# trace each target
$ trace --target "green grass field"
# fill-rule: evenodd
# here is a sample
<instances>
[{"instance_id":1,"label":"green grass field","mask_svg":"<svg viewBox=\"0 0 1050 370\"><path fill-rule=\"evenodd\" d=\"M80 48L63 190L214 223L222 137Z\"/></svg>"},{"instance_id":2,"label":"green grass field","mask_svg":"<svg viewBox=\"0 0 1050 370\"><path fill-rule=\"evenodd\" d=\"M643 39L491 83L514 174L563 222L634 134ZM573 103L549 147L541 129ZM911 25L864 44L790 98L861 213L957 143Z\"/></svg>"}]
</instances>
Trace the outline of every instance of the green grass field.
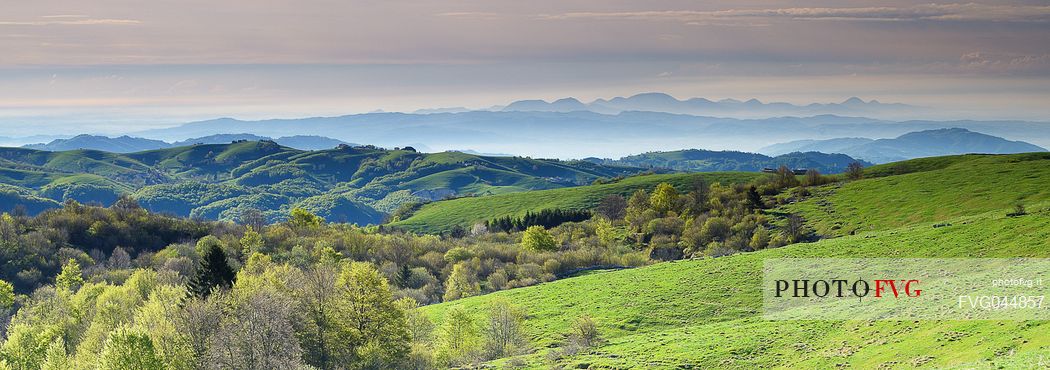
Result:
<instances>
[{"instance_id":1,"label":"green grass field","mask_svg":"<svg viewBox=\"0 0 1050 370\"><path fill-rule=\"evenodd\" d=\"M761 266L764 259L799 257L1050 257L1050 211L1043 202L1036 212L1020 217L1005 217L1006 210L951 219L953 226L936 228L929 223L725 257L665 263L629 270L599 273L421 308L433 320L440 323L448 307L459 306L481 315L487 303L499 297L523 306L530 313L526 326L538 353L524 357L535 367L545 367L543 349L556 344L576 317L587 314L597 321L609 343L588 354L563 361L570 368L678 367L683 366L756 368L761 367L829 368L842 364L863 368L906 368L918 364L941 367L974 363L985 365L1010 359L1002 352L1050 352L1050 322L939 321L933 322L867 321L766 321L761 318Z\"/></svg>"},{"instance_id":2,"label":"green grass field","mask_svg":"<svg viewBox=\"0 0 1050 370\"><path fill-rule=\"evenodd\" d=\"M724 184L746 182L764 175L760 173L746 172L718 172L716 173L668 174L637 176L626 178L616 183L505 194L481 197L462 198L430 203L422 207L409 218L391 224L392 226L419 233L438 233L450 230L458 225L468 227L475 222L488 220L504 216L520 216L529 211L535 212L545 209L591 209L605 196L615 194L626 196L639 189L651 189L661 182L668 182L684 192L700 179L708 183L720 182Z\"/></svg>"},{"instance_id":3,"label":"green grass field","mask_svg":"<svg viewBox=\"0 0 1050 370\"><path fill-rule=\"evenodd\" d=\"M557 365L566 368L957 368L1033 368L1050 363L1050 322L1040 321L764 321L760 289L763 261L772 258L817 257L1050 257L1050 172L1049 155L974 156L933 159L907 164L909 170L874 167L870 171L890 171L879 177L817 189L815 197L782 209L802 213L810 224L841 237L718 258L661 263L637 269L597 273L420 308L428 317L440 324L449 307L462 307L480 317L490 301L503 298L528 310L526 328L535 352L515 359L534 369ZM607 342L591 351L551 363L546 355L569 331L572 320L586 314L596 320ZM1006 217L1017 200L1025 201L1029 214L1018 217ZM509 358L495 361L496 366L508 365ZM851 236L846 230L864 231Z\"/></svg>"},{"instance_id":4,"label":"green grass field","mask_svg":"<svg viewBox=\"0 0 1050 370\"><path fill-rule=\"evenodd\" d=\"M841 186L832 185L813 189L815 196L804 201L782 208L786 211L800 214L819 235L838 236L923 222L943 220L962 215L1012 207L1018 203L1027 204L1050 199L1050 152L1012 155L973 155L927 158L875 166L866 170L866 175L880 177L847 183Z\"/></svg>"}]
</instances>

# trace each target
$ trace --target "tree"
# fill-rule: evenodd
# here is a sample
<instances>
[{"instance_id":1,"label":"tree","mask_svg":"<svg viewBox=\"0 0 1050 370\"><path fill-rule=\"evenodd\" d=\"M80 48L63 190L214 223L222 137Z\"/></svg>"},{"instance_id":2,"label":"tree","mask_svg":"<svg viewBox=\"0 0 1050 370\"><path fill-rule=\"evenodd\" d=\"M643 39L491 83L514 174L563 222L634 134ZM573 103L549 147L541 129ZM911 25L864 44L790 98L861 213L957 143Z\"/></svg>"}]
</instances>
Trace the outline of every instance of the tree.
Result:
<instances>
[{"instance_id":1,"label":"tree","mask_svg":"<svg viewBox=\"0 0 1050 370\"><path fill-rule=\"evenodd\" d=\"M446 288L443 300L449 301L476 295L480 293L480 286L476 275L463 261L453 266L452 272L446 282Z\"/></svg>"},{"instance_id":2,"label":"tree","mask_svg":"<svg viewBox=\"0 0 1050 370\"><path fill-rule=\"evenodd\" d=\"M851 162L847 167L846 173L846 177L850 180L857 180L862 179L864 175L863 170L863 166L858 162Z\"/></svg>"},{"instance_id":3,"label":"tree","mask_svg":"<svg viewBox=\"0 0 1050 370\"><path fill-rule=\"evenodd\" d=\"M480 236L488 233L489 231L487 226L485 222L476 222L472 227L470 231L470 236Z\"/></svg>"},{"instance_id":4,"label":"tree","mask_svg":"<svg viewBox=\"0 0 1050 370\"><path fill-rule=\"evenodd\" d=\"M15 301L14 289L12 285L6 281L0 280L0 311L8 309L12 307Z\"/></svg>"},{"instance_id":5,"label":"tree","mask_svg":"<svg viewBox=\"0 0 1050 370\"><path fill-rule=\"evenodd\" d=\"M324 223L324 219L302 208L297 207L292 209L288 222L293 228L305 229L317 227Z\"/></svg>"},{"instance_id":6,"label":"tree","mask_svg":"<svg viewBox=\"0 0 1050 370\"><path fill-rule=\"evenodd\" d=\"M612 194L603 198L595 209L596 213L610 220L618 220L623 218L626 214L627 202L625 198L617 194Z\"/></svg>"},{"instance_id":7,"label":"tree","mask_svg":"<svg viewBox=\"0 0 1050 370\"><path fill-rule=\"evenodd\" d=\"M761 198L761 196L754 185L748 187L746 200L748 208L752 210L756 210L765 208L765 205Z\"/></svg>"},{"instance_id":8,"label":"tree","mask_svg":"<svg viewBox=\"0 0 1050 370\"><path fill-rule=\"evenodd\" d=\"M337 306L337 321L341 332L339 346L340 364L357 364L363 368L391 368L408 353L411 338L405 313L393 298L387 281L370 262L352 262L344 265L336 283L340 293L340 302Z\"/></svg>"},{"instance_id":9,"label":"tree","mask_svg":"<svg viewBox=\"0 0 1050 370\"><path fill-rule=\"evenodd\" d=\"M238 219L239 223L254 230L263 230L267 222L266 218L262 211L252 208L247 208L240 212Z\"/></svg>"},{"instance_id":10,"label":"tree","mask_svg":"<svg viewBox=\"0 0 1050 370\"><path fill-rule=\"evenodd\" d=\"M304 351L304 356L309 364L324 370L331 368L332 354L331 348L336 341L337 321L335 315L338 294L336 287L337 266L329 264L314 264L301 275L302 280L296 284L295 296L300 306L299 313L304 316L299 322L298 332Z\"/></svg>"},{"instance_id":11,"label":"tree","mask_svg":"<svg viewBox=\"0 0 1050 370\"><path fill-rule=\"evenodd\" d=\"M144 333L126 328L120 328L110 333L99 359L99 370L117 370L134 369L141 370L164 369L163 363L156 354L154 346L150 338Z\"/></svg>"},{"instance_id":12,"label":"tree","mask_svg":"<svg viewBox=\"0 0 1050 370\"><path fill-rule=\"evenodd\" d=\"M208 358L215 367L233 369L291 369L300 367L302 352L293 331L291 322L292 306L286 298L269 288L264 288L253 292L242 302L236 305L233 315L222 323L212 342Z\"/></svg>"},{"instance_id":13,"label":"tree","mask_svg":"<svg viewBox=\"0 0 1050 370\"><path fill-rule=\"evenodd\" d=\"M242 256L246 258L257 252L263 253L264 242L260 233L255 230L253 226L247 226L246 230L243 236L239 241L239 243L242 249Z\"/></svg>"},{"instance_id":14,"label":"tree","mask_svg":"<svg viewBox=\"0 0 1050 370\"><path fill-rule=\"evenodd\" d=\"M484 330L484 350L487 358L494 359L516 355L524 352L528 345L528 341L523 332L523 328L526 315L523 309L504 300L496 300L489 304L488 320Z\"/></svg>"},{"instance_id":15,"label":"tree","mask_svg":"<svg viewBox=\"0 0 1050 370\"><path fill-rule=\"evenodd\" d=\"M795 214L788 215L785 231L787 233L788 241L791 243L795 243L800 241L805 232L803 219L799 216Z\"/></svg>"},{"instance_id":16,"label":"tree","mask_svg":"<svg viewBox=\"0 0 1050 370\"><path fill-rule=\"evenodd\" d=\"M208 350L211 346L211 339L220 327L224 303L221 295L212 295L205 299L187 299L182 309L177 312L176 320L179 332L185 336L196 360L195 368L201 369L211 362L207 359Z\"/></svg>"},{"instance_id":17,"label":"tree","mask_svg":"<svg viewBox=\"0 0 1050 370\"><path fill-rule=\"evenodd\" d=\"M669 211L673 211L678 199L678 192L673 186L667 183L659 183L650 197L649 202L651 206L661 217Z\"/></svg>"},{"instance_id":18,"label":"tree","mask_svg":"<svg viewBox=\"0 0 1050 370\"><path fill-rule=\"evenodd\" d=\"M553 237L543 226L529 226L522 235L521 246L527 250L536 251L555 251L559 248Z\"/></svg>"},{"instance_id":19,"label":"tree","mask_svg":"<svg viewBox=\"0 0 1050 370\"><path fill-rule=\"evenodd\" d=\"M71 258L62 268L61 273L56 278L56 287L70 291L77 291L83 284L83 275L79 264L76 260Z\"/></svg>"},{"instance_id":20,"label":"tree","mask_svg":"<svg viewBox=\"0 0 1050 370\"><path fill-rule=\"evenodd\" d=\"M809 169L806 171L804 185L809 186L817 186L825 184L825 180L818 170L814 169Z\"/></svg>"},{"instance_id":21,"label":"tree","mask_svg":"<svg viewBox=\"0 0 1050 370\"><path fill-rule=\"evenodd\" d=\"M453 306L446 314L446 318L439 329L436 355L438 362L447 367L455 366L472 362L477 359L481 348L479 331L477 323L473 316L461 308Z\"/></svg>"},{"instance_id":22,"label":"tree","mask_svg":"<svg viewBox=\"0 0 1050 370\"><path fill-rule=\"evenodd\" d=\"M205 254L202 258L193 278L190 282L189 287L192 294L198 297L207 297L214 288L229 288L236 278L236 274L228 264L226 253L215 244L209 246Z\"/></svg>"},{"instance_id":23,"label":"tree","mask_svg":"<svg viewBox=\"0 0 1050 370\"><path fill-rule=\"evenodd\" d=\"M753 250L757 250L762 249L768 246L770 241L770 237L768 232L765 227L759 225L753 234L751 239L749 243L749 247Z\"/></svg>"},{"instance_id":24,"label":"tree","mask_svg":"<svg viewBox=\"0 0 1050 370\"><path fill-rule=\"evenodd\" d=\"M591 348L601 343L602 339L596 323L593 319L586 315L575 319L567 336L566 350L569 354L573 354L577 352Z\"/></svg>"},{"instance_id":25,"label":"tree","mask_svg":"<svg viewBox=\"0 0 1050 370\"><path fill-rule=\"evenodd\" d=\"M109 267L113 269L126 269L131 267L131 259L130 255L125 249L121 247L116 247L113 251L108 261Z\"/></svg>"},{"instance_id":26,"label":"tree","mask_svg":"<svg viewBox=\"0 0 1050 370\"><path fill-rule=\"evenodd\" d=\"M774 174L775 180L777 187L782 189L797 186L800 184L794 172L785 165L781 165Z\"/></svg>"}]
</instances>

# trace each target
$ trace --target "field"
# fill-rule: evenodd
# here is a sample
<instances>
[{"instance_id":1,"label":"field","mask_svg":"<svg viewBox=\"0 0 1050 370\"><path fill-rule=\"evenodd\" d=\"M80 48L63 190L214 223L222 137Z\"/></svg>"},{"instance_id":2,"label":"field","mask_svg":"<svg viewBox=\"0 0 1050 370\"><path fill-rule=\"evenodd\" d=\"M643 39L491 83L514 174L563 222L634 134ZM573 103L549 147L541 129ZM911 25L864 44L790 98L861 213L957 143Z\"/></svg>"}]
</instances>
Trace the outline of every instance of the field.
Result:
<instances>
[{"instance_id":1,"label":"field","mask_svg":"<svg viewBox=\"0 0 1050 370\"><path fill-rule=\"evenodd\" d=\"M638 176L626 178L615 183L517 193L503 194L481 197L462 198L431 203L425 205L408 218L390 225L413 232L426 233L438 233L450 230L456 226L470 227L474 222L489 220L497 217L522 215L529 211L535 212L546 209L591 209L605 196L615 194L626 196L639 189L651 189L661 182L668 182L680 190L687 190L700 179L709 184L719 182L724 184L746 182L764 175L760 173L750 172L719 172L718 173L666 174Z\"/></svg>"},{"instance_id":2,"label":"field","mask_svg":"<svg viewBox=\"0 0 1050 370\"><path fill-rule=\"evenodd\" d=\"M904 322L762 321L760 288L762 260L769 258L826 257L1050 257L1050 213L1043 202L1037 212L1021 217L1005 217L1006 210L949 220L954 226L935 228L929 223L719 258L663 263L631 270L599 273L425 307L421 310L438 323L448 308L456 305L480 313L493 299L504 299L525 306L530 316L526 325L537 349L553 346L575 318L585 314L597 320L608 343L593 353L569 360L570 368L586 363L600 368L642 366L675 367L681 365L751 367L832 367L841 363L867 368L896 364L899 368L918 363L934 366L947 366L1001 359L1004 352L1050 351L1047 322L986 322L980 321ZM537 353L527 359L536 366L542 365L543 357Z\"/></svg>"},{"instance_id":3,"label":"field","mask_svg":"<svg viewBox=\"0 0 1050 370\"><path fill-rule=\"evenodd\" d=\"M848 183L841 186L830 186L813 189L816 196L783 209L788 212L799 213L818 234L829 236L839 236L853 233L945 219L961 215L1013 207L1018 204L1025 204L1050 199L1050 152L1012 155L973 155L927 158L875 166L866 170L866 176L879 177Z\"/></svg>"},{"instance_id":4,"label":"field","mask_svg":"<svg viewBox=\"0 0 1050 370\"><path fill-rule=\"evenodd\" d=\"M539 369L556 364L568 368L770 368L828 368L837 367L878 368L949 367L968 368L1033 367L1050 360L1050 322L1032 321L768 321L761 318L761 265L768 258L826 257L1050 257L1050 193L1038 185L1050 183L1050 168L1043 155L951 157L908 165L915 171L815 189L815 197L776 211L801 211L820 230L838 231L842 237L717 258L661 263L637 269L597 273L425 307L420 310L440 324L449 307L462 307L480 316L490 301L503 298L528 310L526 329L533 342L534 353L512 360ZM587 314L597 322L607 343L583 354L551 361L547 355L569 329L573 319ZM1008 218L1014 202L1024 199L1029 214ZM833 203L835 213L822 215L817 203ZM856 230L855 236L837 230ZM507 365L510 360L504 359L494 364ZM844 225L835 230L834 221Z\"/></svg>"}]
</instances>

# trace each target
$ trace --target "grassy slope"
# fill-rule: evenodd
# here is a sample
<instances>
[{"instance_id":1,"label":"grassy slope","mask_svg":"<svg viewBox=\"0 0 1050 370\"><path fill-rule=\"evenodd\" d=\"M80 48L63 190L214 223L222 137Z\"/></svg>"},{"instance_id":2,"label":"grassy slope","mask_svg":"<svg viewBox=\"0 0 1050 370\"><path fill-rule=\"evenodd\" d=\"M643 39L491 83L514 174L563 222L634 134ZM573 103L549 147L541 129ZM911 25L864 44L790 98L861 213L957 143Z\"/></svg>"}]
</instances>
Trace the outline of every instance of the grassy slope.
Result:
<instances>
[{"instance_id":1,"label":"grassy slope","mask_svg":"<svg viewBox=\"0 0 1050 370\"><path fill-rule=\"evenodd\" d=\"M1042 357L1050 358L1050 322L941 321L937 322L858 322L814 321L772 322L762 320L759 288L762 259L790 257L1050 257L1050 195L1035 184L1047 184L1050 169L1043 155L1017 155L1009 156L973 156L933 159L901 165L892 171L914 173L855 182L792 207L816 223L870 221L872 231L857 235L714 259L664 263L638 269L594 274L422 308L423 312L439 323L449 306L460 306L479 313L490 300L501 298L526 306L531 314L527 326L537 349L554 345L574 318L586 313L598 321L610 343L587 355L568 360L570 367L667 367L686 366L751 368L756 367L793 367L824 368L846 364L863 368L931 366L994 367L1000 364L1023 366ZM1030 214L1016 219L1003 216L1019 196L1027 200ZM807 202L829 202L845 210L819 218ZM544 366L541 353L526 357L533 366ZM950 227L932 228L938 222L951 223ZM984 188L985 196L977 198L972 195ZM883 166L868 171L886 171Z\"/></svg>"},{"instance_id":2,"label":"grassy slope","mask_svg":"<svg viewBox=\"0 0 1050 370\"><path fill-rule=\"evenodd\" d=\"M611 194L627 195L640 188L650 189L662 182L668 182L683 190L688 189L698 178L710 183L718 182L725 183L743 182L763 175L759 173L725 172L721 173L675 174L638 176L627 178L615 183L607 184L496 195L483 197L462 198L431 203L424 206L409 218L391 225L412 231L432 233L446 231L457 225L467 226L476 221L487 220L508 215L522 215L527 211L536 211L553 208L570 209L588 209L594 206L604 197Z\"/></svg>"},{"instance_id":3,"label":"grassy slope","mask_svg":"<svg viewBox=\"0 0 1050 370\"><path fill-rule=\"evenodd\" d=\"M527 307L530 316L526 326L537 348L551 346L569 327L571 320L585 313L595 318L609 342L592 354L569 361L576 364L616 367L675 366L687 364L709 367L831 367L841 363L870 368L900 360L903 368L913 361L945 366L996 358L995 351L1012 348L1017 352L1050 350L1049 322L983 322L975 321L903 322L765 321L761 319L761 268L763 259L791 257L1050 257L1050 213L1043 202L1039 212L1016 218L1004 217L1005 210L953 219L951 227L933 228L930 223L774 249L719 258L666 263L625 271L601 273L424 307L422 311L438 323L450 306L461 306L479 314L492 299L502 298ZM535 365L541 365L539 353L528 358ZM962 339L948 340L960 334Z\"/></svg>"},{"instance_id":4,"label":"grassy slope","mask_svg":"<svg viewBox=\"0 0 1050 370\"><path fill-rule=\"evenodd\" d=\"M817 196L787 207L783 210L800 213L819 234L836 236L921 222L941 220L961 215L1011 207L1019 202L1028 203L1050 198L1050 152L1012 155L974 155L927 158L872 167L867 170L868 176L885 176L845 184L841 187L829 186L813 190ZM894 173L906 173L901 175L887 176Z\"/></svg>"}]
</instances>

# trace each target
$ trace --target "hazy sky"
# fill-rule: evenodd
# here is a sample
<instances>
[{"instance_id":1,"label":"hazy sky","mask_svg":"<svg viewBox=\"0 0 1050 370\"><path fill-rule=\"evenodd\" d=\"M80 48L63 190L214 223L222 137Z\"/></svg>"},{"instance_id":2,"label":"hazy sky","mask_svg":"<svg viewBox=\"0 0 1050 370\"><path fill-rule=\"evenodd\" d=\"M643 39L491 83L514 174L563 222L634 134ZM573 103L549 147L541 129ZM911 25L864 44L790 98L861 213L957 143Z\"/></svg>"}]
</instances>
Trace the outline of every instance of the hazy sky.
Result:
<instances>
[{"instance_id":1,"label":"hazy sky","mask_svg":"<svg viewBox=\"0 0 1050 370\"><path fill-rule=\"evenodd\" d=\"M398 0L353 1L339 0L48 0L8 2L0 14L0 135L29 130L50 133L133 131L187 120L224 116L244 118L292 117L450 106L485 107L518 99L575 96L583 100L652 91L668 92L679 97L746 98L801 103L840 101L850 96L938 107L951 117L1050 119L1050 3L1043 1L920 2L843 0L794 2L764 1L477 0L473 1Z\"/></svg>"}]
</instances>

